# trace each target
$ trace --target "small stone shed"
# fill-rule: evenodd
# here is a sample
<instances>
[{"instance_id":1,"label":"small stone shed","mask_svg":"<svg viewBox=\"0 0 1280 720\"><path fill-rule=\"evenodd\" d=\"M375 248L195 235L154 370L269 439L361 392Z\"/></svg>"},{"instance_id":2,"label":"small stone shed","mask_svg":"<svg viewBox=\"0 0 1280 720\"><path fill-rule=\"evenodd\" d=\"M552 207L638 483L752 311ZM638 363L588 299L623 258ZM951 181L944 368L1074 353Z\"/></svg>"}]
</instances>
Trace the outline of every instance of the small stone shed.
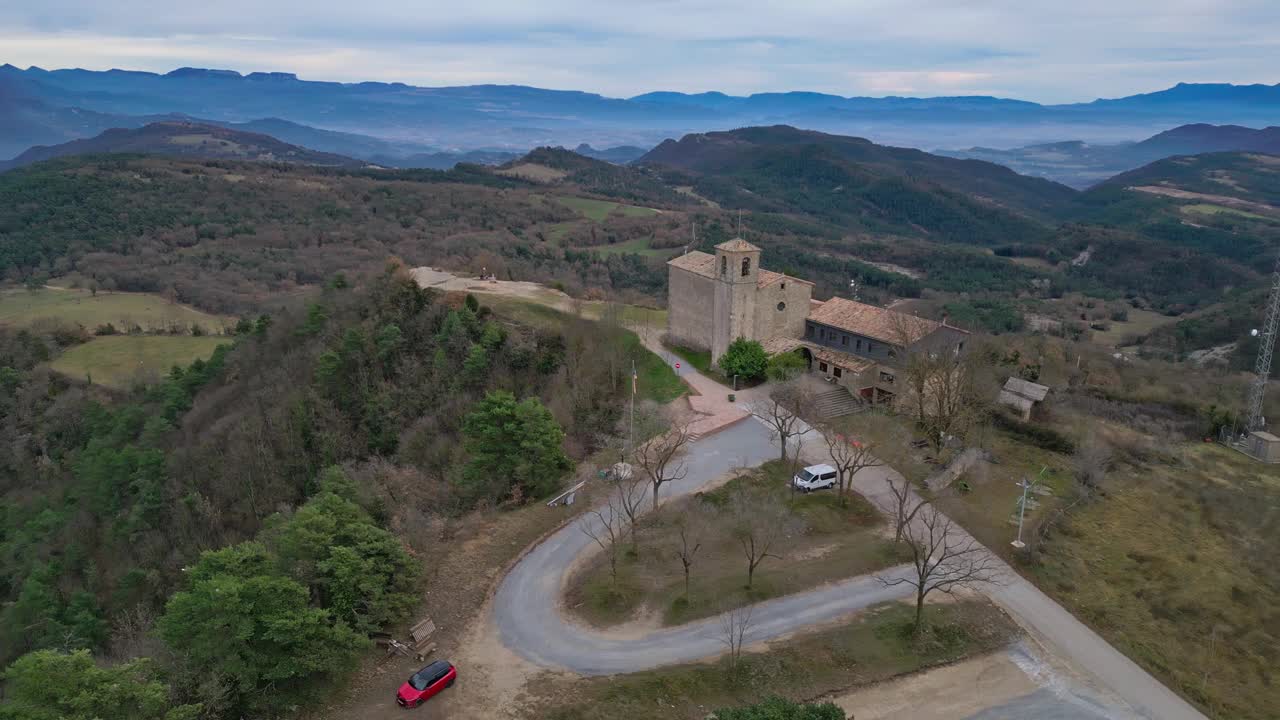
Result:
<instances>
[{"instance_id":1,"label":"small stone shed","mask_svg":"<svg viewBox=\"0 0 1280 720\"><path fill-rule=\"evenodd\" d=\"M1009 377L999 394L998 402L1017 409L1020 413L1024 421L1030 421L1035 405L1044 401L1049 391L1049 387L1015 377Z\"/></svg>"}]
</instances>

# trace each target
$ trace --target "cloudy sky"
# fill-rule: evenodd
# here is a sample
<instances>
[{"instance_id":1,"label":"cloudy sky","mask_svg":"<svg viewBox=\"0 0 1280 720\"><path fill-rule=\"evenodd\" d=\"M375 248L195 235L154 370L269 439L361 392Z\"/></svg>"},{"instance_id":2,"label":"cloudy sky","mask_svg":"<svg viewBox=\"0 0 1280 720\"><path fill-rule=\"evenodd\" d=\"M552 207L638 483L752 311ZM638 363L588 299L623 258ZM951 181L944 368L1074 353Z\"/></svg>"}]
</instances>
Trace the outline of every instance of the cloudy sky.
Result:
<instances>
[{"instance_id":1,"label":"cloudy sky","mask_svg":"<svg viewBox=\"0 0 1280 720\"><path fill-rule=\"evenodd\" d=\"M652 90L750 92L810 90L850 95L988 94L1047 102L1068 102L1161 89L1177 82L1280 83L1280 0L658 0L201 0L0 0L0 60L22 67L167 70L182 66L295 72L305 79L401 81L421 85L512 83L628 96Z\"/></svg>"}]
</instances>

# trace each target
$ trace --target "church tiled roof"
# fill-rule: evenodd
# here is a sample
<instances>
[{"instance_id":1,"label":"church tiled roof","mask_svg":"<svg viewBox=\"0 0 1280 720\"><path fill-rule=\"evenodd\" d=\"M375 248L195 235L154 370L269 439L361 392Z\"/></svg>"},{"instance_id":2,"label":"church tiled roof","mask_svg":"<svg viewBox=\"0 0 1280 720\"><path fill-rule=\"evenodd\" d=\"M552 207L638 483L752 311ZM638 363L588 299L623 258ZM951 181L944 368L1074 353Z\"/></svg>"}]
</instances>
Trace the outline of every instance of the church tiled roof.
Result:
<instances>
[{"instance_id":1,"label":"church tiled roof","mask_svg":"<svg viewBox=\"0 0 1280 720\"><path fill-rule=\"evenodd\" d=\"M714 249L735 252L760 252L760 248L746 241L740 237L736 237L718 245Z\"/></svg>"},{"instance_id":2,"label":"church tiled roof","mask_svg":"<svg viewBox=\"0 0 1280 720\"><path fill-rule=\"evenodd\" d=\"M692 251L667 261L669 265L700 275L711 278L715 277L714 267L715 263L715 256L699 251Z\"/></svg>"},{"instance_id":3,"label":"church tiled roof","mask_svg":"<svg viewBox=\"0 0 1280 720\"><path fill-rule=\"evenodd\" d=\"M836 297L828 300L810 312L809 319L822 324L884 342L899 345L911 345L938 329L942 325L935 321L841 298Z\"/></svg>"},{"instance_id":4,"label":"church tiled roof","mask_svg":"<svg viewBox=\"0 0 1280 720\"><path fill-rule=\"evenodd\" d=\"M698 251L692 251L685 254L669 260L667 264L707 278L715 279L716 275L715 267L716 259L714 255ZM764 287L770 286L781 281L791 281L813 285L808 281L791 277L781 273L757 268L757 287Z\"/></svg>"}]
</instances>

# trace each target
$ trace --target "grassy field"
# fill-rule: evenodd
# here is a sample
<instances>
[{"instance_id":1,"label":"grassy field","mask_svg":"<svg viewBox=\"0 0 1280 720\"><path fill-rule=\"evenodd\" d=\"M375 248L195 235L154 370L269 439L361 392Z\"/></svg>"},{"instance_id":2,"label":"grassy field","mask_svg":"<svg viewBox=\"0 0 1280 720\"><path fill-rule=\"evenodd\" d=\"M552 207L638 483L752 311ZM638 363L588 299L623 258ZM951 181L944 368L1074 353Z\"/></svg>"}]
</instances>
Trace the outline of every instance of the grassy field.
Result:
<instances>
[{"instance_id":1,"label":"grassy field","mask_svg":"<svg viewBox=\"0 0 1280 720\"><path fill-rule=\"evenodd\" d=\"M648 257L664 258L676 254L681 248L651 248L649 244L652 238L642 237L625 242L576 248L581 251L593 251L604 255L627 254L636 254Z\"/></svg>"},{"instance_id":2,"label":"grassy field","mask_svg":"<svg viewBox=\"0 0 1280 720\"><path fill-rule=\"evenodd\" d=\"M1128 319L1124 321L1109 321L1110 328L1105 331L1092 331L1091 339L1095 343L1108 347L1120 346L1127 336L1145 336L1161 325L1176 322L1180 319L1153 311L1131 308L1127 310Z\"/></svg>"},{"instance_id":3,"label":"grassy field","mask_svg":"<svg viewBox=\"0 0 1280 720\"><path fill-rule=\"evenodd\" d=\"M671 344L666 345L674 354L678 356L701 373L713 376L718 375L718 369L713 366L711 360L711 352L707 350L702 350Z\"/></svg>"},{"instance_id":4,"label":"grassy field","mask_svg":"<svg viewBox=\"0 0 1280 720\"><path fill-rule=\"evenodd\" d=\"M1270 219L1265 216L1255 213L1227 206L1204 203L1185 205L1181 208L1183 212L1196 215L1208 215L1225 214L1259 220L1265 220Z\"/></svg>"},{"instance_id":5,"label":"grassy field","mask_svg":"<svg viewBox=\"0 0 1280 720\"><path fill-rule=\"evenodd\" d=\"M54 360L50 366L56 371L78 379L91 378L94 383L115 387L126 387L133 378L140 376L161 375L176 365L185 367L195 360L209 357L218 345L230 343L230 338L213 336L138 336L116 335L96 338L84 344L72 348Z\"/></svg>"},{"instance_id":6,"label":"grassy field","mask_svg":"<svg viewBox=\"0 0 1280 720\"><path fill-rule=\"evenodd\" d=\"M232 320L208 314L187 306L171 303L155 295L139 293L112 293L100 292L95 296L86 290L68 289L43 289L35 291L19 290L0 292L0 325L26 326L43 319L82 325L90 330L109 323L123 331L134 324L147 331L166 330L173 324L188 328L193 324L201 325L206 331L217 332Z\"/></svg>"},{"instance_id":7,"label":"grassy field","mask_svg":"<svg viewBox=\"0 0 1280 720\"><path fill-rule=\"evenodd\" d=\"M1025 444L996 431L988 431L986 444L997 463L982 466L982 470L969 472L961 478L969 488L968 492L961 490L958 484L934 499L939 509L965 528L986 546L1007 559L1012 559L1013 550L1010 544L1017 532L1016 519L1021 490L1018 484L1023 477L1033 480L1050 494L1034 494L1035 507L1029 507L1025 521L1026 527L1033 527L1056 506L1070 482L1070 458Z\"/></svg>"},{"instance_id":8,"label":"grassy field","mask_svg":"<svg viewBox=\"0 0 1280 720\"><path fill-rule=\"evenodd\" d=\"M560 242L568 232L579 225L583 221L569 221L565 222L553 223L547 226L546 237L553 242Z\"/></svg>"},{"instance_id":9,"label":"grassy field","mask_svg":"<svg viewBox=\"0 0 1280 720\"><path fill-rule=\"evenodd\" d=\"M587 218L598 222L603 220L616 210L629 217L644 217L659 214L658 210L650 208L622 204L616 202L569 196L558 196L553 199Z\"/></svg>"},{"instance_id":10,"label":"grassy field","mask_svg":"<svg viewBox=\"0 0 1280 720\"><path fill-rule=\"evenodd\" d=\"M509 168L495 171L499 174L527 179L535 182L550 183L565 177L568 173L562 170L532 163L523 163Z\"/></svg>"},{"instance_id":11,"label":"grassy field","mask_svg":"<svg viewBox=\"0 0 1280 720\"><path fill-rule=\"evenodd\" d=\"M743 474L717 490L665 505L639 522L636 553L628 548L620 565L617 585L611 580L607 558L601 552L571 579L566 604L587 621L597 625L613 625L633 619L637 615L659 615L664 625L676 625L755 602L816 587L828 581L865 574L904 560L901 552L881 534L883 520L867 501L853 493L843 508L833 492L793 495L785 486L791 470L775 461ZM793 533L779 542L774 552L781 557L766 559L757 569L751 589L746 588L746 564L725 507L732 489L739 486L775 498L791 511L798 524ZM690 594L685 595L682 567L676 552L680 542L674 524L681 513L693 504L703 511L701 544L691 574Z\"/></svg>"},{"instance_id":12,"label":"grassy field","mask_svg":"<svg viewBox=\"0 0 1280 720\"><path fill-rule=\"evenodd\" d=\"M1036 556L1015 555L1010 543L1016 534L1017 480L1049 468L1042 484L1054 494L1036 497L1039 506L1027 512L1025 539L1035 545L1040 525L1071 499L1072 458L1027 445L996 432L986 440L998 463L965 478L972 489L967 493L947 492L935 502L989 548L1015 563L1024 574L1140 665L1214 718L1272 719L1280 705L1280 685L1274 669L1280 659L1280 571L1273 560L1280 555L1280 467L1264 466L1220 445L1201 443L1166 443L1161 450L1118 450L1101 496L1074 508L1037 547ZM1117 443L1126 430L1095 419L1089 426Z\"/></svg>"},{"instance_id":13,"label":"grassy field","mask_svg":"<svg viewBox=\"0 0 1280 720\"><path fill-rule=\"evenodd\" d=\"M1118 470L1106 497L1073 514L1071 521L1047 542L1041 563L1030 571L1040 585L1125 653L1214 718L1274 719L1280 711L1280 610L1280 570L1274 561L1280 554L1280 468L1265 466L1214 443L1183 446L1178 460L1125 466Z\"/></svg>"},{"instance_id":14,"label":"grassy field","mask_svg":"<svg viewBox=\"0 0 1280 720\"><path fill-rule=\"evenodd\" d=\"M911 608L904 604L885 604L860 614L850 622L770 646L765 652L744 655L738 667L732 669L724 662L687 665L607 678L576 679L553 678L539 684L535 697L523 707L523 717L544 720L703 720L713 709L754 703L774 694L802 702L999 649L1009 643L1019 632L1013 622L994 606L979 601L930 606L935 632L930 641L918 642L910 637Z\"/></svg>"}]
</instances>

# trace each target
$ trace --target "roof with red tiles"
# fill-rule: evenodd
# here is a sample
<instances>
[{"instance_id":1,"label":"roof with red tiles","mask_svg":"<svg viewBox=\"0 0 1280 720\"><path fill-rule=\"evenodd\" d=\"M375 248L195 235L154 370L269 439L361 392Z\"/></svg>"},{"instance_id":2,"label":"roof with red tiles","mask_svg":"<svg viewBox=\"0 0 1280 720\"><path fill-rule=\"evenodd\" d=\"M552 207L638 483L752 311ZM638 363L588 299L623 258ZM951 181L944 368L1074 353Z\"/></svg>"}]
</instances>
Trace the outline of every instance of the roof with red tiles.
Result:
<instances>
[{"instance_id":1,"label":"roof with red tiles","mask_svg":"<svg viewBox=\"0 0 1280 720\"><path fill-rule=\"evenodd\" d=\"M935 321L863 303L836 297L828 300L809 313L809 320L884 342L899 345L911 345L943 326Z\"/></svg>"}]
</instances>

